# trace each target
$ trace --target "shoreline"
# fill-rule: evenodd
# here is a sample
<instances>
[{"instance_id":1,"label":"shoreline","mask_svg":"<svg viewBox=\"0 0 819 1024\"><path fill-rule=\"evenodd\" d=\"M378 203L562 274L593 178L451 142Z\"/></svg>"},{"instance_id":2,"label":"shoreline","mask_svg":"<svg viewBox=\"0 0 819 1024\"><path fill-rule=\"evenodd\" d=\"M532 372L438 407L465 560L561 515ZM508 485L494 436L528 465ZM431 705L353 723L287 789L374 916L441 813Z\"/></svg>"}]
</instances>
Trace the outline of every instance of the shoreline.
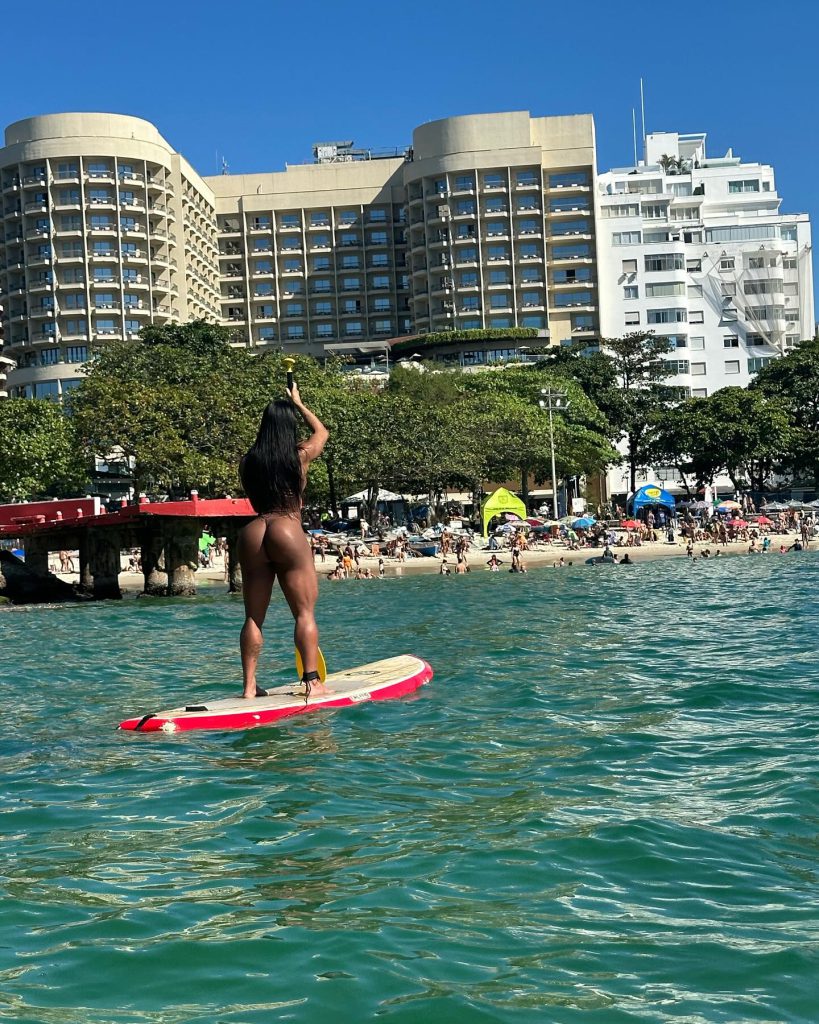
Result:
<instances>
[{"instance_id":1,"label":"shoreline","mask_svg":"<svg viewBox=\"0 0 819 1024\"><path fill-rule=\"evenodd\" d=\"M588 548L573 550L556 545L523 552L523 563L527 571L554 567L554 563L563 556L566 569L595 568L586 564L586 559L601 556L603 548ZM686 545L679 542L658 541L645 543L639 547L616 547L612 550L621 557L627 553L634 564L674 558L687 558ZM416 556L404 563L382 556L385 560L385 578L421 575L440 575L441 556ZM486 571L486 563L494 552L502 564L501 572L508 572L511 565L511 550L504 548L493 552L488 549L472 549L466 553L471 573ZM694 559L699 559L704 549L719 550L719 557L751 556L744 541L722 546L701 542L694 545ZM217 565L211 568L201 568L196 571L197 588L203 585L210 589L220 583L226 585L223 566ZM122 570L119 579L120 588L124 595L142 594L143 574ZM316 557L315 566L319 579L326 578L335 566L335 558L329 555L324 564ZM370 568L377 579L378 557L370 555L360 557L361 568ZM79 583L79 572L69 573L54 573L59 579L69 583ZM453 554L447 557L452 576L459 575L454 572L456 560ZM797 534L776 535L790 545ZM778 543L768 554L778 554ZM328 582L353 582L354 578L345 580Z\"/></svg>"}]
</instances>

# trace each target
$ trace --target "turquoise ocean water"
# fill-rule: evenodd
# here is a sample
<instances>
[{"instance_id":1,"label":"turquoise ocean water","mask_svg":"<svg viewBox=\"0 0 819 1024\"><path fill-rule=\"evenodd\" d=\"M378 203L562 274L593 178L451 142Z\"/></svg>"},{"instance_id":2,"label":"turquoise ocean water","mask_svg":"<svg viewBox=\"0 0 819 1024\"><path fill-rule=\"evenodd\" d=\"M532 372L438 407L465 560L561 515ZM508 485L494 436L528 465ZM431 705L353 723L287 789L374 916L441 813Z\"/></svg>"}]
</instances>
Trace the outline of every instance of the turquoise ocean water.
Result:
<instances>
[{"instance_id":1,"label":"turquoise ocean water","mask_svg":"<svg viewBox=\"0 0 819 1024\"><path fill-rule=\"evenodd\" d=\"M0 828L0 1020L49 1024L259 1024L276 1021L503 1022L816 1022L819 1018L819 806L816 765L819 695L816 628L819 555L771 556L532 572L526 577L476 572L466 578L415 577L322 586L320 616L327 659L338 668L410 650L430 660L437 676L415 699L360 706L244 733L135 736L111 728L124 715L237 689L240 603L215 588L187 601L140 600L81 607L11 609L0 613L2 705ZM290 679L289 620L279 597L270 611L266 656L270 682Z\"/></svg>"}]
</instances>

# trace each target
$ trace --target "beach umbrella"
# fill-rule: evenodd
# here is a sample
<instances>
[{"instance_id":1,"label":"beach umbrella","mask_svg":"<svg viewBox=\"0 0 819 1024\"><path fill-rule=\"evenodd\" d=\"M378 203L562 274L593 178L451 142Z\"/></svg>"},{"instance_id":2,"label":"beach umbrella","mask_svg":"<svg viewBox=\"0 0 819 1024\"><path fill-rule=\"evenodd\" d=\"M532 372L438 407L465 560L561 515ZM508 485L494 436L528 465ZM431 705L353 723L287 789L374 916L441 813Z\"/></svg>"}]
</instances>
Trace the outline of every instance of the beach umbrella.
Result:
<instances>
[{"instance_id":1,"label":"beach umbrella","mask_svg":"<svg viewBox=\"0 0 819 1024\"><path fill-rule=\"evenodd\" d=\"M773 525L773 521L764 515L758 516L756 521L758 525Z\"/></svg>"},{"instance_id":2,"label":"beach umbrella","mask_svg":"<svg viewBox=\"0 0 819 1024\"><path fill-rule=\"evenodd\" d=\"M544 520L540 518L536 517L530 517L525 520L528 524L534 527L543 526L544 524Z\"/></svg>"},{"instance_id":3,"label":"beach umbrella","mask_svg":"<svg viewBox=\"0 0 819 1024\"><path fill-rule=\"evenodd\" d=\"M639 523L631 518L630 520L626 520L620 523L620 528L631 529L635 529L639 528Z\"/></svg>"},{"instance_id":4,"label":"beach umbrella","mask_svg":"<svg viewBox=\"0 0 819 1024\"><path fill-rule=\"evenodd\" d=\"M732 500L726 500L719 503L716 507L718 511L728 511L741 509L740 503Z\"/></svg>"},{"instance_id":5,"label":"beach umbrella","mask_svg":"<svg viewBox=\"0 0 819 1024\"><path fill-rule=\"evenodd\" d=\"M596 521L593 517L581 517L574 520L571 525L575 528L587 529L594 525Z\"/></svg>"},{"instance_id":6,"label":"beach umbrella","mask_svg":"<svg viewBox=\"0 0 819 1024\"><path fill-rule=\"evenodd\" d=\"M727 525L735 527L745 527L748 525L747 521L740 518L735 518L728 520Z\"/></svg>"}]
</instances>

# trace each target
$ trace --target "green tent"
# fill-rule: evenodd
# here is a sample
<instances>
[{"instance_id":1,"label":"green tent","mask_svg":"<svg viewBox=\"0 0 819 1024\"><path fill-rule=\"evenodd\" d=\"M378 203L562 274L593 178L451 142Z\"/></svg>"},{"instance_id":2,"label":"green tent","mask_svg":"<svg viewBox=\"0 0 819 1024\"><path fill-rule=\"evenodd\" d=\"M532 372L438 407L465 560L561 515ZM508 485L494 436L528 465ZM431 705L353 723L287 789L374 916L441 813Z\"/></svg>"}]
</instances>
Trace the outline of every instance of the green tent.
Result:
<instances>
[{"instance_id":1,"label":"green tent","mask_svg":"<svg viewBox=\"0 0 819 1024\"><path fill-rule=\"evenodd\" d=\"M524 520L526 516L526 507L523 501L505 488L499 488L486 498L482 505L483 536L487 538L487 526L492 517L507 512L515 514Z\"/></svg>"}]
</instances>

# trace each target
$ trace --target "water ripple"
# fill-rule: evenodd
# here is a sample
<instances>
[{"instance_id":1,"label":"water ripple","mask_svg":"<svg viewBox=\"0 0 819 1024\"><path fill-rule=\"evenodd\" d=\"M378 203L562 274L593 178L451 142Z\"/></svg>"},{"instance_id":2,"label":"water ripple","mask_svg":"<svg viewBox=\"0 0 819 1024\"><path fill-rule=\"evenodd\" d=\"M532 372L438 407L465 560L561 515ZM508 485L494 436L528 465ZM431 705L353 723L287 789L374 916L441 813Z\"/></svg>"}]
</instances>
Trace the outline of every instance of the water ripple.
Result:
<instances>
[{"instance_id":1,"label":"water ripple","mask_svg":"<svg viewBox=\"0 0 819 1024\"><path fill-rule=\"evenodd\" d=\"M819 557L795 556L644 564L622 572L542 570L526 576L421 577L322 588L323 645L339 667L412 649L434 663L437 678L414 699L312 716L271 729L197 736L125 736L111 730L121 716L201 693L229 693L237 688L238 603L213 592L193 600L2 610L0 664L5 700L0 809L0 1020L41 1024L220 1024L340 1019L406 1021L690 1022L815 1022L819 835L815 765L819 682L811 631L816 616ZM274 602L264 659L271 683L290 676L289 616Z\"/></svg>"}]
</instances>

